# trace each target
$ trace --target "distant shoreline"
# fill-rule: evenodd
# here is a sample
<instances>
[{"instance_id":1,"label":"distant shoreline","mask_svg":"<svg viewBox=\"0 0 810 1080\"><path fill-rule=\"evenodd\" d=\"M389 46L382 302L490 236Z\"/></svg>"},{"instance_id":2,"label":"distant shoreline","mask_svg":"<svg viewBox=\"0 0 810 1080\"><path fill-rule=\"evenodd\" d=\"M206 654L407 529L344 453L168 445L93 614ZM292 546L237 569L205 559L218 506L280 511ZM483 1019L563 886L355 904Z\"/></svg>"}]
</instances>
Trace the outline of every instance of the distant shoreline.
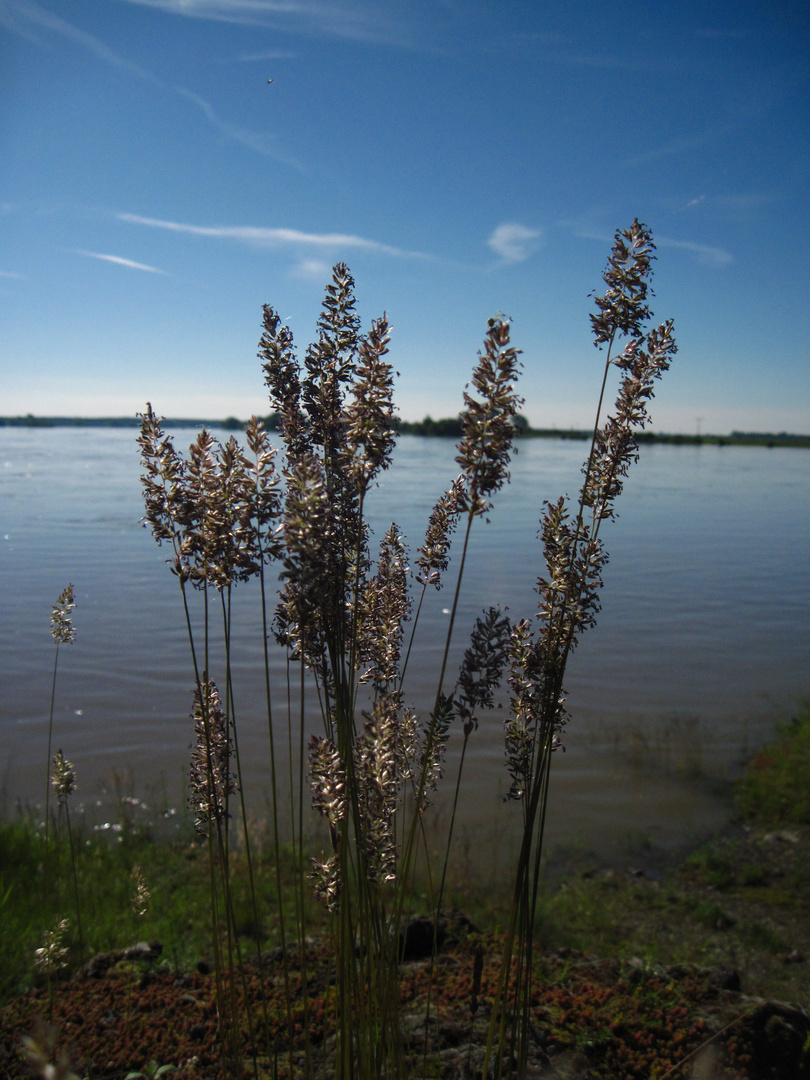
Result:
<instances>
[{"instance_id":1,"label":"distant shoreline","mask_svg":"<svg viewBox=\"0 0 810 1080\"><path fill-rule=\"evenodd\" d=\"M663 433L646 431L637 433L637 441L641 444L748 446L810 448L810 434L751 432L734 431L727 435ZM0 427L50 428L61 427L106 428L138 428L140 424L138 417L88 417L36 416L29 414L25 416L0 416ZM457 438L461 432L460 418L447 418L436 420L427 417L422 421L415 422L399 421L399 433L436 437ZM592 431L583 429L531 428L523 418L519 418L518 437L523 438L539 438L584 441L591 437ZM166 418L161 421L164 428L204 428L238 431L244 428L245 422L233 417L223 419L181 418ZM277 430L278 418L275 413L261 418L267 430Z\"/></svg>"}]
</instances>

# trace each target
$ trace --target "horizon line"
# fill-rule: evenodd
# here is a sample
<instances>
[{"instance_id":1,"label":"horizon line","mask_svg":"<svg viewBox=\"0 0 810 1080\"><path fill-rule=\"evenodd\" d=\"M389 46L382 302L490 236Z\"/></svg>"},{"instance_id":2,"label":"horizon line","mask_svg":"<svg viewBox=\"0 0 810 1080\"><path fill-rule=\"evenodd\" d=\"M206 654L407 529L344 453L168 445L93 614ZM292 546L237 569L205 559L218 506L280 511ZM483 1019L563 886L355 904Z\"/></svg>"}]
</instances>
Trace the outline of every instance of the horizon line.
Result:
<instances>
[{"instance_id":1,"label":"horizon line","mask_svg":"<svg viewBox=\"0 0 810 1080\"><path fill-rule=\"evenodd\" d=\"M0 426L113 426L136 427L141 425L137 415L70 416L62 414L44 415L29 413L24 414L0 415ZM644 430L636 432L641 441L658 438L678 438L692 441L733 438L764 439L800 439L810 441L810 432L804 433L783 431L742 431L737 429L724 433L707 431L691 433L659 430ZM160 418L161 423L177 426L243 427L247 422L235 416L217 418L194 416L168 416ZM533 426L529 424L524 433L587 437L592 434L593 428ZM399 424L420 425L429 422L436 425L458 422L459 416L434 419L427 415L420 420L406 420L398 417ZM275 415L272 410L258 419Z\"/></svg>"}]
</instances>

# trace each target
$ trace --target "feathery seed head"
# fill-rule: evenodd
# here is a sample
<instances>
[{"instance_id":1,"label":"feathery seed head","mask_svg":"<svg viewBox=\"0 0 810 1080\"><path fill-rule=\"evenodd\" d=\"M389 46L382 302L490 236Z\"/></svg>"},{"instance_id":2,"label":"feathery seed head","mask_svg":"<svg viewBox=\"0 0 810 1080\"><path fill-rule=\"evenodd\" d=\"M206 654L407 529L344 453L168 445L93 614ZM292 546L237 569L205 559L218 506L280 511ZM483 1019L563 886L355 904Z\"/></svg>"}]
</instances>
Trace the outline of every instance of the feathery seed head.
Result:
<instances>
[{"instance_id":1,"label":"feathery seed head","mask_svg":"<svg viewBox=\"0 0 810 1080\"><path fill-rule=\"evenodd\" d=\"M547 622L543 624L537 641L533 640L530 621L523 619L513 626L509 649L510 716L504 721L507 768L513 781L504 801L523 799L534 783L536 771L541 764L545 743L552 750L559 744L559 734L567 719L561 687L559 631Z\"/></svg>"},{"instance_id":2,"label":"feathery seed head","mask_svg":"<svg viewBox=\"0 0 810 1080\"><path fill-rule=\"evenodd\" d=\"M281 511L281 504L279 478L275 468L276 450L270 446L267 434L260 420L254 416L248 421L245 430L247 443L253 457L252 461L245 459L245 513L253 559L260 564L263 557L278 558L280 550L274 528L275 523Z\"/></svg>"},{"instance_id":3,"label":"feathery seed head","mask_svg":"<svg viewBox=\"0 0 810 1080\"><path fill-rule=\"evenodd\" d=\"M454 696L456 710L464 725L465 736L478 726L477 710L484 708L491 709L494 704L493 694L499 684L507 657L511 631L510 620L495 607L490 607L476 622L471 635L470 645L465 652L458 679L457 692Z\"/></svg>"},{"instance_id":4,"label":"feathery seed head","mask_svg":"<svg viewBox=\"0 0 810 1080\"><path fill-rule=\"evenodd\" d=\"M288 471L286 500L280 534L283 568L280 576L290 587L287 591L287 618L293 615L291 624L297 631L296 636L302 636L306 627L325 619L334 618L341 606L337 593L341 579L338 570L338 553L334 521L334 505L330 499L325 473L321 462L312 454L304 454Z\"/></svg>"},{"instance_id":5,"label":"feathery seed head","mask_svg":"<svg viewBox=\"0 0 810 1080\"><path fill-rule=\"evenodd\" d=\"M222 710L218 691L215 684L204 677L202 684L202 694L198 688L194 692L194 705L191 717L194 722L196 741L192 746L189 774L189 809L195 814L195 830L202 835L206 835L209 822L222 823L228 815L226 808L227 797L236 791L235 777L230 771L231 741L228 722Z\"/></svg>"},{"instance_id":6,"label":"feathery seed head","mask_svg":"<svg viewBox=\"0 0 810 1080\"><path fill-rule=\"evenodd\" d=\"M71 1068L69 1056L65 1048L58 1046L58 1031L56 1027L45 1023L43 1020L34 1020L32 1035L23 1035L21 1040L24 1059L30 1075L41 1077L45 1080L80 1080Z\"/></svg>"},{"instance_id":7,"label":"feathery seed head","mask_svg":"<svg viewBox=\"0 0 810 1080\"><path fill-rule=\"evenodd\" d=\"M183 516L187 501L185 490L185 464L176 452L171 437L164 435L159 419L148 402L146 414L138 414L141 420L141 429L137 442L141 449L141 459L144 471L141 478L144 491L145 515L142 521L144 527L150 527L159 545L166 539L175 546L174 572L184 580L186 575L177 551L180 543Z\"/></svg>"},{"instance_id":8,"label":"feathery seed head","mask_svg":"<svg viewBox=\"0 0 810 1080\"><path fill-rule=\"evenodd\" d=\"M506 753L512 784L508 798L520 798L535 784L546 756L560 745L559 733L566 720L563 680L567 660L583 632L594 625L600 606L601 575L608 558L599 536L601 521L614 516L614 506L629 468L638 456L636 433L648 420L647 405L653 394L654 381L666 370L676 349L671 321L646 334L644 323L651 317L647 301L654 248L650 231L636 219L630 229L618 232L604 276L608 291L595 299L599 313L590 317L596 345L609 344L607 365L619 368L622 376L615 408L602 427L595 432L591 452L583 470L585 476L576 520L571 521L565 499L545 504L540 526L548 575L539 578L538 632L535 642L525 621L514 628L510 650L511 715L506 724ZM618 336L629 337L617 359L610 352Z\"/></svg>"},{"instance_id":9,"label":"feathery seed head","mask_svg":"<svg viewBox=\"0 0 810 1080\"><path fill-rule=\"evenodd\" d=\"M302 400L311 426L312 444L322 447L327 460L337 456L344 445L343 418L343 400L346 387L354 372L360 322L355 310L354 280L345 264L337 263L333 270L333 280L327 287L318 324L319 339L308 347L305 357L306 376L302 388Z\"/></svg>"},{"instance_id":10,"label":"feathery seed head","mask_svg":"<svg viewBox=\"0 0 810 1080\"><path fill-rule=\"evenodd\" d=\"M583 631L594 625L600 606L599 593L602 587L601 572L607 561L607 555L600 540L580 522L571 522L565 500L562 496L556 503L546 503L541 523L541 533L548 576L539 578L537 587L540 597L537 615L542 625L540 646L547 666L561 661L570 649L575 647Z\"/></svg>"},{"instance_id":11,"label":"feathery seed head","mask_svg":"<svg viewBox=\"0 0 810 1080\"><path fill-rule=\"evenodd\" d=\"M396 420L393 401L393 367L382 359L389 350L390 332L387 319L384 314L379 320L373 321L370 333L360 341L356 366L351 391L353 399L345 410L344 419L348 469L358 491L365 492L378 471L388 468L396 439Z\"/></svg>"},{"instance_id":12,"label":"feathery seed head","mask_svg":"<svg viewBox=\"0 0 810 1080\"><path fill-rule=\"evenodd\" d=\"M595 345L611 344L619 333L632 338L643 334L642 324L651 317L646 295L652 291L649 285L655 248L650 230L636 218L630 228L616 232L613 247L603 277L607 287L604 297L594 297L599 314L590 316Z\"/></svg>"},{"instance_id":13,"label":"feathery seed head","mask_svg":"<svg viewBox=\"0 0 810 1080\"><path fill-rule=\"evenodd\" d=\"M583 505L590 508L597 521L615 516L614 505L623 488L623 479L627 476L630 465L638 460L637 430L643 430L649 421L648 403L654 395L654 384L669 367L677 348L674 338L673 322L669 320L651 331L646 338L631 340L614 364L624 371L613 412L596 435L593 454L583 468L585 479L581 496Z\"/></svg>"},{"instance_id":14,"label":"feathery seed head","mask_svg":"<svg viewBox=\"0 0 810 1080\"><path fill-rule=\"evenodd\" d=\"M135 886L135 890L131 900L131 907L136 916L143 917L147 914L148 906L151 895L148 889L140 866L136 864L132 870L131 876Z\"/></svg>"},{"instance_id":15,"label":"feathery seed head","mask_svg":"<svg viewBox=\"0 0 810 1080\"><path fill-rule=\"evenodd\" d=\"M308 422L301 409L301 391L300 372L294 349L292 332L281 320L277 312L271 306L263 305L263 333L259 343L259 353L272 407L279 412L281 419L281 432L290 458L294 460L311 446L311 442Z\"/></svg>"},{"instance_id":16,"label":"feathery seed head","mask_svg":"<svg viewBox=\"0 0 810 1080\"><path fill-rule=\"evenodd\" d=\"M67 963L68 949L64 944L64 940L69 928L69 922L68 918L63 918L55 925L54 929L45 933L42 947L35 950L35 964L38 969L49 976L66 967Z\"/></svg>"},{"instance_id":17,"label":"feathery seed head","mask_svg":"<svg viewBox=\"0 0 810 1080\"><path fill-rule=\"evenodd\" d=\"M415 579L423 585L432 584L438 589L442 588L441 574L447 570L449 563L449 551L452 535L457 525L462 508L464 481L462 477L458 477L447 492L442 495L431 512L424 543L418 550L416 563L420 571Z\"/></svg>"},{"instance_id":18,"label":"feathery seed head","mask_svg":"<svg viewBox=\"0 0 810 1080\"><path fill-rule=\"evenodd\" d=\"M57 644L64 644L71 643L75 640L76 630L72 623L71 614L75 607L73 584L69 584L59 596L55 605L53 605L51 617L51 633Z\"/></svg>"},{"instance_id":19,"label":"feathery seed head","mask_svg":"<svg viewBox=\"0 0 810 1080\"><path fill-rule=\"evenodd\" d=\"M203 428L189 448L189 458L185 468L185 485L181 514L183 528L181 548L184 559L188 566L190 579L195 587L203 588L209 580L209 569L214 567L217 540L218 514L217 467L215 451L216 441L208 430Z\"/></svg>"},{"instance_id":20,"label":"feathery seed head","mask_svg":"<svg viewBox=\"0 0 810 1080\"><path fill-rule=\"evenodd\" d=\"M354 290L355 282L346 263L339 262L333 267L332 280L326 287L322 310L317 323L320 332L324 355L351 360L357 346L360 320L355 311L356 301Z\"/></svg>"},{"instance_id":21,"label":"feathery seed head","mask_svg":"<svg viewBox=\"0 0 810 1080\"><path fill-rule=\"evenodd\" d=\"M51 776L51 784L60 802L66 800L74 791L76 786L75 773L73 766L64 756L60 748L53 759L53 766Z\"/></svg>"},{"instance_id":22,"label":"feathery seed head","mask_svg":"<svg viewBox=\"0 0 810 1080\"><path fill-rule=\"evenodd\" d=\"M359 605L359 648L360 664L367 666L359 681L365 682L372 681L379 692L386 691L398 678L404 627L411 605L408 589L407 553L403 539L396 526L392 522L381 543L377 574L366 585L361 594Z\"/></svg>"},{"instance_id":23,"label":"feathery seed head","mask_svg":"<svg viewBox=\"0 0 810 1080\"><path fill-rule=\"evenodd\" d=\"M371 713L365 713L363 730L355 741L354 752L361 831L361 845L366 857L366 871L371 881L392 881L396 875L396 847L394 824L399 778L397 766L400 728L398 721L398 694L381 696L375 700Z\"/></svg>"},{"instance_id":24,"label":"feathery seed head","mask_svg":"<svg viewBox=\"0 0 810 1080\"><path fill-rule=\"evenodd\" d=\"M441 693L439 697L437 706L424 730L422 748L419 757L419 772L424 776L423 791L419 807L421 813L430 805L427 792L436 789L443 775L446 745L449 737L449 728L454 716L454 702L452 697Z\"/></svg>"},{"instance_id":25,"label":"feathery seed head","mask_svg":"<svg viewBox=\"0 0 810 1080\"><path fill-rule=\"evenodd\" d=\"M462 435L456 460L462 467L466 482L464 509L475 515L485 514L491 507L489 497L499 490L509 478L508 468L515 428L513 422L523 401L513 387L520 371L519 351L511 346L508 319L489 319L483 354L479 352L479 361L472 378L472 384L479 397L474 397L466 387L464 394L465 409L462 415Z\"/></svg>"},{"instance_id":26,"label":"feathery seed head","mask_svg":"<svg viewBox=\"0 0 810 1080\"><path fill-rule=\"evenodd\" d=\"M324 904L328 911L332 914L338 912L340 901L340 863L338 855L334 853L327 858L323 859L311 858L312 868L308 878L312 885L314 893L317 899Z\"/></svg>"},{"instance_id":27,"label":"feathery seed head","mask_svg":"<svg viewBox=\"0 0 810 1080\"><path fill-rule=\"evenodd\" d=\"M341 766L338 748L329 739L312 735L309 744L310 784L312 792L312 805L328 822L333 853L337 855L340 837L347 809L345 772Z\"/></svg>"}]
</instances>

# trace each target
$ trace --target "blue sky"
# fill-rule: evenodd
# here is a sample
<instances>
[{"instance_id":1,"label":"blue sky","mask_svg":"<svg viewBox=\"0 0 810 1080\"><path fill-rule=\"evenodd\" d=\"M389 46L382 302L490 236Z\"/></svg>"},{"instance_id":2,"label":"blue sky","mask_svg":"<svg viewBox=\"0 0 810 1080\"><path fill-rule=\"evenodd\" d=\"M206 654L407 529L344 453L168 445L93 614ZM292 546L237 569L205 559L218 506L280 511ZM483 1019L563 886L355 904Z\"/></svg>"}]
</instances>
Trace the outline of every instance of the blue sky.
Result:
<instances>
[{"instance_id":1,"label":"blue sky","mask_svg":"<svg viewBox=\"0 0 810 1080\"><path fill-rule=\"evenodd\" d=\"M272 303L291 327L303 356L333 263L344 259L353 271L363 325L386 310L392 325L399 411L407 419L456 414L490 315L507 313L525 364L525 413L535 425L566 427L590 423L601 361L590 340L588 317L614 232L637 216L651 226L658 244L653 312L675 320L680 351L651 411L662 431L810 430L810 366L805 321L810 293L810 93L810 10L804 0L639 2L469 0L0 0L0 414L132 415L149 399L164 416L244 416L269 409L256 354L262 303Z\"/></svg>"}]
</instances>

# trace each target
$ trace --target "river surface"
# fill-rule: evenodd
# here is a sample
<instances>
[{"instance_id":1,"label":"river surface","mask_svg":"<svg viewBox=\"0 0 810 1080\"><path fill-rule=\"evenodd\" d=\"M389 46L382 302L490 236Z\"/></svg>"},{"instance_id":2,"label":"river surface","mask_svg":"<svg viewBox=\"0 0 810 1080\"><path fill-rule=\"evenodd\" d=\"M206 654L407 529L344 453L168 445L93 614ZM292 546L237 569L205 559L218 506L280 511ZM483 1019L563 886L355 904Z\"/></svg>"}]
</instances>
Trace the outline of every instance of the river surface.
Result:
<instances>
[{"instance_id":1,"label":"river surface","mask_svg":"<svg viewBox=\"0 0 810 1080\"><path fill-rule=\"evenodd\" d=\"M664 849L699 839L723 823L728 812L719 794L743 761L810 692L810 451L799 449L661 445L644 447L618 504L619 516L603 533L609 555L599 621L569 662L567 685L570 723L554 763L548 836L551 849L601 856L651 844ZM55 645L49 633L51 606L68 581L76 586L76 642L60 650L54 717L54 742L75 765L79 786L75 797L105 815L114 788L182 807L193 678L179 589L150 533L139 524L143 512L134 429L0 429L0 809L42 803ZM464 635L484 606L505 605L514 620L536 609L535 581L543 569L537 531L543 500L577 492L586 443L561 440L526 440L512 466L512 485L497 496L490 522L476 521L456 626L455 666L464 648ZM503 756L502 713L496 711L471 738L460 802L459 849L472 865L493 865L513 847L520 809L502 801L508 785ZM235 590L233 660L243 783L254 813L266 814L270 796L258 591L250 582ZM457 473L453 441L405 436L371 501L375 536L395 520L415 554L433 504ZM432 699L453 588L452 564L444 590L428 594L409 671L406 699L423 710ZM273 663L276 737L285 746L286 663L277 649ZM437 836L448 814L445 796L435 806ZM184 451L196 432L176 429L175 444ZM454 777L455 760L450 755L446 784Z\"/></svg>"}]
</instances>

